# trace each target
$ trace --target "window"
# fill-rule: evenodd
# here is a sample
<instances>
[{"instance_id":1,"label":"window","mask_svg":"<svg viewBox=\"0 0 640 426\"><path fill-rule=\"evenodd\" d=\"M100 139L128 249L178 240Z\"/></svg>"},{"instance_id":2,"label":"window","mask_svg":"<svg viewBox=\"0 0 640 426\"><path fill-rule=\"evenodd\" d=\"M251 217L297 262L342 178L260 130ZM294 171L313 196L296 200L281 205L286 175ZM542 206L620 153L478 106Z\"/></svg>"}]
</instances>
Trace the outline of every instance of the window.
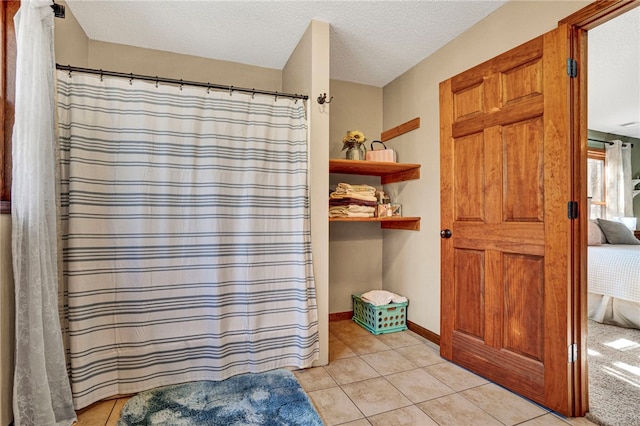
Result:
<instances>
[{"instance_id":1,"label":"window","mask_svg":"<svg viewBox=\"0 0 640 426\"><path fill-rule=\"evenodd\" d=\"M590 199L590 219L605 218L606 183L605 172L605 149L588 148L587 153L587 195Z\"/></svg>"}]
</instances>

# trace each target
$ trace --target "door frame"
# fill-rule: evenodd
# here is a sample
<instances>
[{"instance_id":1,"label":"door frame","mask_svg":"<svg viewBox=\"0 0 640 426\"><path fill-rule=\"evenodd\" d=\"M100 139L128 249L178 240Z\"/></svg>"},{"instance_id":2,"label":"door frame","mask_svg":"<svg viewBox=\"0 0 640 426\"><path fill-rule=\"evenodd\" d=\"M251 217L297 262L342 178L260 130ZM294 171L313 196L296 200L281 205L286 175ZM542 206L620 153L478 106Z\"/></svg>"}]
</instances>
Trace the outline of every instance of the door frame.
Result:
<instances>
[{"instance_id":1,"label":"door frame","mask_svg":"<svg viewBox=\"0 0 640 426\"><path fill-rule=\"evenodd\" d=\"M578 68L577 78L572 79L570 91L570 116L571 134L573 150L571 175L573 176L572 199L578 201L579 220L573 222L572 237L572 280L572 309L573 337L579 348L578 362L573 365L574 416L584 416L588 409L587 342L587 227L589 219L587 209L587 178L586 174L587 150L587 32L592 29L640 5L639 0L598 0L559 21L559 25L568 24L570 28L571 40L570 48L572 56L577 62Z\"/></svg>"}]
</instances>

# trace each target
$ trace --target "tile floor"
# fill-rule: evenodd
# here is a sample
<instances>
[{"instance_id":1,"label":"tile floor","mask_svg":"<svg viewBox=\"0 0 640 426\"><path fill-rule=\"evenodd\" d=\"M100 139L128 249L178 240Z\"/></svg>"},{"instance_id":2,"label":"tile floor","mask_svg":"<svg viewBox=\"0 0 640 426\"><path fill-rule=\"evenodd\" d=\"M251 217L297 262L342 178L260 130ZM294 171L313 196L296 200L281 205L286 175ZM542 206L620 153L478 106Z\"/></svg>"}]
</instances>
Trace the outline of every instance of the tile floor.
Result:
<instances>
[{"instance_id":1,"label":"tile floor","mask_svg":"<svg viewBox=\"0 0 640 426\"><path fill-rule=\"evenodd\" d=\"M410 331L392 333L375 336L350 320L329 323L330 337L330 362L327 366L295 371L297 378L310 397L326 425L363 426L367 425L414 426L446 425L461 426L467 425L580 426L594 424L584 418L565 418L551 412L441 358L437 346ZM116 425L120 412L127 398L120 398L97 403L78 412L78 426Z\"/></svg>"},{"instance_id":2,"label":"tile floor","mask_svg":"<svg viewBox=\"0 0 640 426\"><path fill-rule=\"evenodd\" d=\"M330 365L295 372L299 381L309 395L326 424L355 426L374 425L412 426L447 425L457 426L470 425L522 425L531 426L594 425L585 418L563 418L484 379L441 358L438 346L409 331L374 336L352 321L329 322L330 340Z\"/></svg>"}]
</instances>

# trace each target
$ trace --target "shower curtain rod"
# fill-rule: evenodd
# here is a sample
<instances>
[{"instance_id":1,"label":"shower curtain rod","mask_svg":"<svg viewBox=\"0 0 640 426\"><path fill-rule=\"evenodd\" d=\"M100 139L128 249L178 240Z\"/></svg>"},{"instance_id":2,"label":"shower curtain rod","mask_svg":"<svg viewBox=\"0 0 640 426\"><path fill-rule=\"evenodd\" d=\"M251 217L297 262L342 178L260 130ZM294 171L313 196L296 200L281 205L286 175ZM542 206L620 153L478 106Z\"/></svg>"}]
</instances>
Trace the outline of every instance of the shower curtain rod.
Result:
<instances>
[{"instance_id":1,"label":"shower curtain rod","mask_svg":"<svg viewBox=\"0 0 640 426\"><path fill-rule=\"evenodd\" d=\"M611 141L605 141L597 139L592 138L588 138L588 141L596 142L606 144L613 145L613 142ZM623 142L622 145L623 147L629 145L633 148L633 143L630 144L628 143Z\"/></svg>"},{"instance_id":2,"label":"shower curtain rod","mask_svg":"<svg viewBox=\"0 0 640 426\"><path fill-rule=\"evenodd\" d=\"M238 92L275 96L276 101L278 97L307 100L309 96L300 94L293 94L281 92L261 90L210 83L191 81L179 79L175 79L129 73L125 73L95 69L76 67L68 65L64 65L56 64L56 69L60 70L69 71L69 75L73 72L78 72L106 76L125 78L132 80L140 80L156 82L156 86L159 82L183 86L190 86L201 87L209 89L229 91L231 93L235 91Z\"/></svg>"}]
</instances>

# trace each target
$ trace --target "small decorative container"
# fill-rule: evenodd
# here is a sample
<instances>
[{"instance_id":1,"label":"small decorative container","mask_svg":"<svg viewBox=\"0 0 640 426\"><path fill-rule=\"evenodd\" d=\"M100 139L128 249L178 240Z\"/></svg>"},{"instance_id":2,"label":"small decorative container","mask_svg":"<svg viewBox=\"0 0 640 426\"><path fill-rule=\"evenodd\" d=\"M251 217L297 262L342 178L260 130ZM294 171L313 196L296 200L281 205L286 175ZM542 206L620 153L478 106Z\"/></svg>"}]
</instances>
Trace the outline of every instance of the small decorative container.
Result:
<instances>
[{"instance_id":1,"label":"small decorative container","mask_svg":"<svg viewBox=\"0 0 640 426\"><path fill-rule=\"evenodd\" d=\"M392 216L392 212L391 208L392 204L390 202L390 198L383 193L382 192L381 197L382 197L380 201L377 205L377 216L380 217L390 217Z\"/></svg>"},{"instance_id":2,"label":"small decorative container","mask_svg":"<svg viewBox=\"0 0 640 426\"><path fill-rule=\"evenodd\" d=\"M391 217L392 215L391 204L389 203L379 203L381 204L377 204L377 217Z\"/></svg>"},{"instance_id":3,"label":"small decorative container","mask_svg":"<svg viewBox=\"0 0 640 426\"><path fill-rule=\"evenodd\" d=\"M366 155L366 149L363 144L359 144L358 146L348 148L345 155L345 158L349 160L364 160Z\"/></svg>"},{"instance_id":4,"label":"small decorative container","mask_svg":"<svg viewBox=\"0 0 640 426\"><path fill-rule=\"evenodd\" d=\"M366 152L365 158L367 161L384 162L396 162L395 152L391 149L387 149L386 145L380 141L373 141L370 146L371 149ZM374 150L373 144L376 143L383 145L384 149L378 150Z\"/></svg>"},{"instance_id":5,"label":"small decorative container","mask_svg":"<svg viewBox=\"0 0 640 426\"><path fill-rule=\"evenodd\" d=\"M385 305L377 306L366 302L361 299L361 294L352 294L354 315L353 320L375 335L407 330L406 322L408 301L401 303L392 303Z\"/></svg>"},{"instance_id":6,"label":"small decorative container","mask_svg":"<svg viewBox=\"0 0 640 426\"><path fill-rule=\"evenodd\" d=\"M401 212L402 207L400 203L391 203L390 206L391 216L402 216L402 210Z\"/></svg>"},{"instance_id":7,"label":"small decorative container","mask_svg":"<svg viewBox=\"0 0 640 426\"><path fill-rule=\"evenodd\" d=\"M347 131L346 135L342 139L343 146L343 150L347 149L345 157L348 160L365 160L366 152L366 147L363 145L366 141L366 137L361 131L357 130L353 130L351 131Z\"/></svg>"}]
</instances>

